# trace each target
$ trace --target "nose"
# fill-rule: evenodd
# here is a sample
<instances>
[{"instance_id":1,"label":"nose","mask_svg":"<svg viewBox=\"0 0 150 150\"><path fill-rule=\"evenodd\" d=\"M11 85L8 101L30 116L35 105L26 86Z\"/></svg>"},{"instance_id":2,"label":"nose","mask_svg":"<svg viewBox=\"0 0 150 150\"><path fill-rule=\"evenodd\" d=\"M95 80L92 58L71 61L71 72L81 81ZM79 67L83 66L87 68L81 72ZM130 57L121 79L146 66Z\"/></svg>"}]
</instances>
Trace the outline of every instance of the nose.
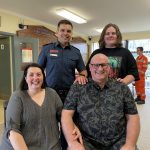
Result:
<instances>
[{"instance_id":1,"label":"nose","mask_svg":"<svg viewBox=\"0 0 150 150\"><path fill-rule=\"evenodd\" d=\"M99 65L98 70L103 70L103 69L102 65Z\"/></svg>"},{"instance_id":2,"label":"nose","mask_svg":"<svg viewBox=\"0 0 150 150\"><path fill-rule=\"evenodd\" d=\"M32 77L36 80L39 79L39 76L35 75Z\"/></svg>"},{"instance_id":3,"label":"nose","mask_svg":"<svg viewBox=\"0 0 150 150\"><path fill-rule=\"evenodd\" d=\"M67 35L69 33L66 31L64 31L64 34Z\"/></svg>"}]
</instances>

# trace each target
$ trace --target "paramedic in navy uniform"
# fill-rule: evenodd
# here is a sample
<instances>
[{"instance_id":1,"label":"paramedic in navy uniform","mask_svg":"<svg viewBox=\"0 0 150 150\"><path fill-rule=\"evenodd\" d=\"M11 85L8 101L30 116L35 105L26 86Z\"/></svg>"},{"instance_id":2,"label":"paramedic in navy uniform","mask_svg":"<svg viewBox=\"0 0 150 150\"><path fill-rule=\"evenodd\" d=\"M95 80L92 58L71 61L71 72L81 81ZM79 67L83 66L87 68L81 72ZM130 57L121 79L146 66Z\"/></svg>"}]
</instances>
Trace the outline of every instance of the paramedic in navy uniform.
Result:
<instances>
[{"instance_id":1,"label":"paramedic in navy uniform","mask_svg":"<svg viewBox=\"0 0 150 150\"><path fill-rule=\"evenodd\" d=\"M58 22L56 35L57 37L57 42L55 43L51 43L43 46L43 47L38 59L38 63L45 69L46 69L46 81L48 86L56 90L56 91L59 95L63 103L71 86L75 80L75 70L76 68L79 73L79 77L78 75L77 80L80 84L81 81L83 84L87 82L87 77L86 79L87 74L84 62L81 55L80 50L73 46L69 43L72 38L73 28L73 26L71 22L67 20L62 20Z\"/></svg>"},{"instance_id":2,"label":"paramedic in navy uniform","mask_svg":"<svg viewBox=\"0 0 150 150\"><path fill-rule=\"evenodd\" d=\"M86 76L87 75L85 65L82 58L80 51L75 47L69 44L70 41L72 37L73 26L71 22L67 20L62 20L58 23L56 35L58 40L56 43L51 43L43 46L43 48L40 54L38 59L38 63L45 69L46 69L46 81L49 87L55 89L61 98L63 102L64 102L66 95L68 92L75 79L75 70L76 68L81 76L78 77L82 80L87 79L83 76L85 75Z\"/></svg>"}]
</instances>

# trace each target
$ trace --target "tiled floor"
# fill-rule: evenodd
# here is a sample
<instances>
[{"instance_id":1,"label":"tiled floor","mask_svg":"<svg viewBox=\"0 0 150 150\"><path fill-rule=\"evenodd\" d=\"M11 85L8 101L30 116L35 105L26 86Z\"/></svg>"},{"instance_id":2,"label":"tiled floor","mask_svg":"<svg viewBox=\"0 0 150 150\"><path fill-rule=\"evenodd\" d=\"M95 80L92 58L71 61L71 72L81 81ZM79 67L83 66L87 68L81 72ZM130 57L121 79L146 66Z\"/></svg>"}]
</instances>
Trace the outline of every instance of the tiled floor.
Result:
<instances>
[{"instance_id":1,"label":"tiled floor","mask_svg":"<svg viewBox=\"0 0 150 150\"><path fill-rule=\"evenodd\" d=\"M1 100L0 101L0 139L1 141L1 137L3 132L3 126L4 120L4 116L3 103L5 101Z\"/></svg>"},{"instance_id":2,"label":"tiled floor","mask_svg":"<svg viewBox=\"0 0 150 150\"><path fill-rule=\"evenodd\" d=\"M140 117L141 123L141 130L137 145L139 149L140 150L150 150L150 89L147 89L146 92L147 93L146 104L142 105L137 105ZM1 138L1 137L3 130L4 115L3 106L3 102L4 101L0 100L0 140Z\"/></svg>"},{"instance_id":3,"label":"tiled floor","mask_svg":"<svg viewBox=\"0 0 150 150\"><path fill-rule=\"evenodd\" d=\"M146 92L147 93L146 104L142 105L138 105L137 108L138 106L139 116L140 114L141 129L140 134L137 145L138 145L139 150L150 150L150 89L147 89Z\"/></svg>"},{"instance_id":4,"label":"tiled floor","mask_svg":"<svg viewBox=\"0 0 150 150\"><path fill-rule=\"evenodd\" d=\"M4 121L3 115L4 116L3 103L5 101L1 100L0 101L0 123L1 125Z\"/></svg>"}]
</instances>

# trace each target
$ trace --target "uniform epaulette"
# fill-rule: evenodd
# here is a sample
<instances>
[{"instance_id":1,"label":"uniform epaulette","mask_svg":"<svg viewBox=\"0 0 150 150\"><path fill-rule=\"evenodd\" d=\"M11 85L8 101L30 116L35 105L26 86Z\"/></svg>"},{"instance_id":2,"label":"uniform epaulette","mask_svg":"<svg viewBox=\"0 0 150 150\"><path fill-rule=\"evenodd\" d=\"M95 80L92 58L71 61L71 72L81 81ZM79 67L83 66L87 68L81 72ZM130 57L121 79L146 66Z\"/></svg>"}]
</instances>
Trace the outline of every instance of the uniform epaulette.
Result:
<instances>
[{"instance_id":1,"label":"uniform epaulette","mask_svg":"<svg viewBox=\"0 0 150 150\"><path fill-rule=\"evenodd\" d=\"M54 43L48 43L46 44L42 45L45 46L53 44Z\"/></svg>"},{"instance_id":2,"label":"uniform epaulette","mask_svg":"<svg viewBox=\"0 0 150 150\"><path fill-rule=\"evenodd\" d=\"M72 45L70 45L70 46L79 51L80 51L80 49Z\"/></svg>"}]
</instances>

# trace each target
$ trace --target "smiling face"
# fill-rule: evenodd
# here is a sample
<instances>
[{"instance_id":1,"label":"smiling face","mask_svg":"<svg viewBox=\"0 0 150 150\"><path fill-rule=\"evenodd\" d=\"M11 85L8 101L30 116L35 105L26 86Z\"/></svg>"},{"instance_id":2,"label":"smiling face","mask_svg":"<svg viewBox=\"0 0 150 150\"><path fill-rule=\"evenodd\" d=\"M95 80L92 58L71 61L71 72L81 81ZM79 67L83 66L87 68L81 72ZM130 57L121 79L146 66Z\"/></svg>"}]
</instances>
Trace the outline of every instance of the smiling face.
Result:
<instances>
[{"instance_id":1,"label":"smiling face","mask_svg":"<svg viewBox=\"0 0 150 150\"><path fill-rule=\"evenodd\" d=\"M28 89L31 90L37 90L41 89L41 87L43 83L43 75L41 69L37 67L31 67L29 68L28 68L26 77L25 78L26 81L28 85Z\"/></svg>"},{"instance_id":2,"label":"smiling face","mask_svg":"<svg viewBox=\"0 0 150 150\"><path fill-rule=\"evenodd\" d=\"M72 30L73 30L71 25L67 24L60 24L60 26L59 26L55 35L57 36L58 40L62 45L63 47L67 46L70 41L72 37Z\"/></svg>"},{"instance_id":3,"label":"smiling face","mask_svg":"<svg viewBox=\"0 0 150 150\"><path fill-rule=\"evenodd\" d=\"M104 36L105 46L107 48L115 48L116 46L117 40L117 36L116 29L115 28L111 26L112 27L107 28L107 29Z\"/></svg>"},{"instance_id":4,"label":"smiling face","mask_svg":"<svg viewBox=\"0 0 150 150\"><path fill-rule=\"evenodd\" d=\"M104 83L108 78L108 76L110 68L108 62L108 57L102 54L95 54L97 55L93 56L89 65L90 70L91 74L93 80L99 84Z\"/></svg>"}]
</instances>

